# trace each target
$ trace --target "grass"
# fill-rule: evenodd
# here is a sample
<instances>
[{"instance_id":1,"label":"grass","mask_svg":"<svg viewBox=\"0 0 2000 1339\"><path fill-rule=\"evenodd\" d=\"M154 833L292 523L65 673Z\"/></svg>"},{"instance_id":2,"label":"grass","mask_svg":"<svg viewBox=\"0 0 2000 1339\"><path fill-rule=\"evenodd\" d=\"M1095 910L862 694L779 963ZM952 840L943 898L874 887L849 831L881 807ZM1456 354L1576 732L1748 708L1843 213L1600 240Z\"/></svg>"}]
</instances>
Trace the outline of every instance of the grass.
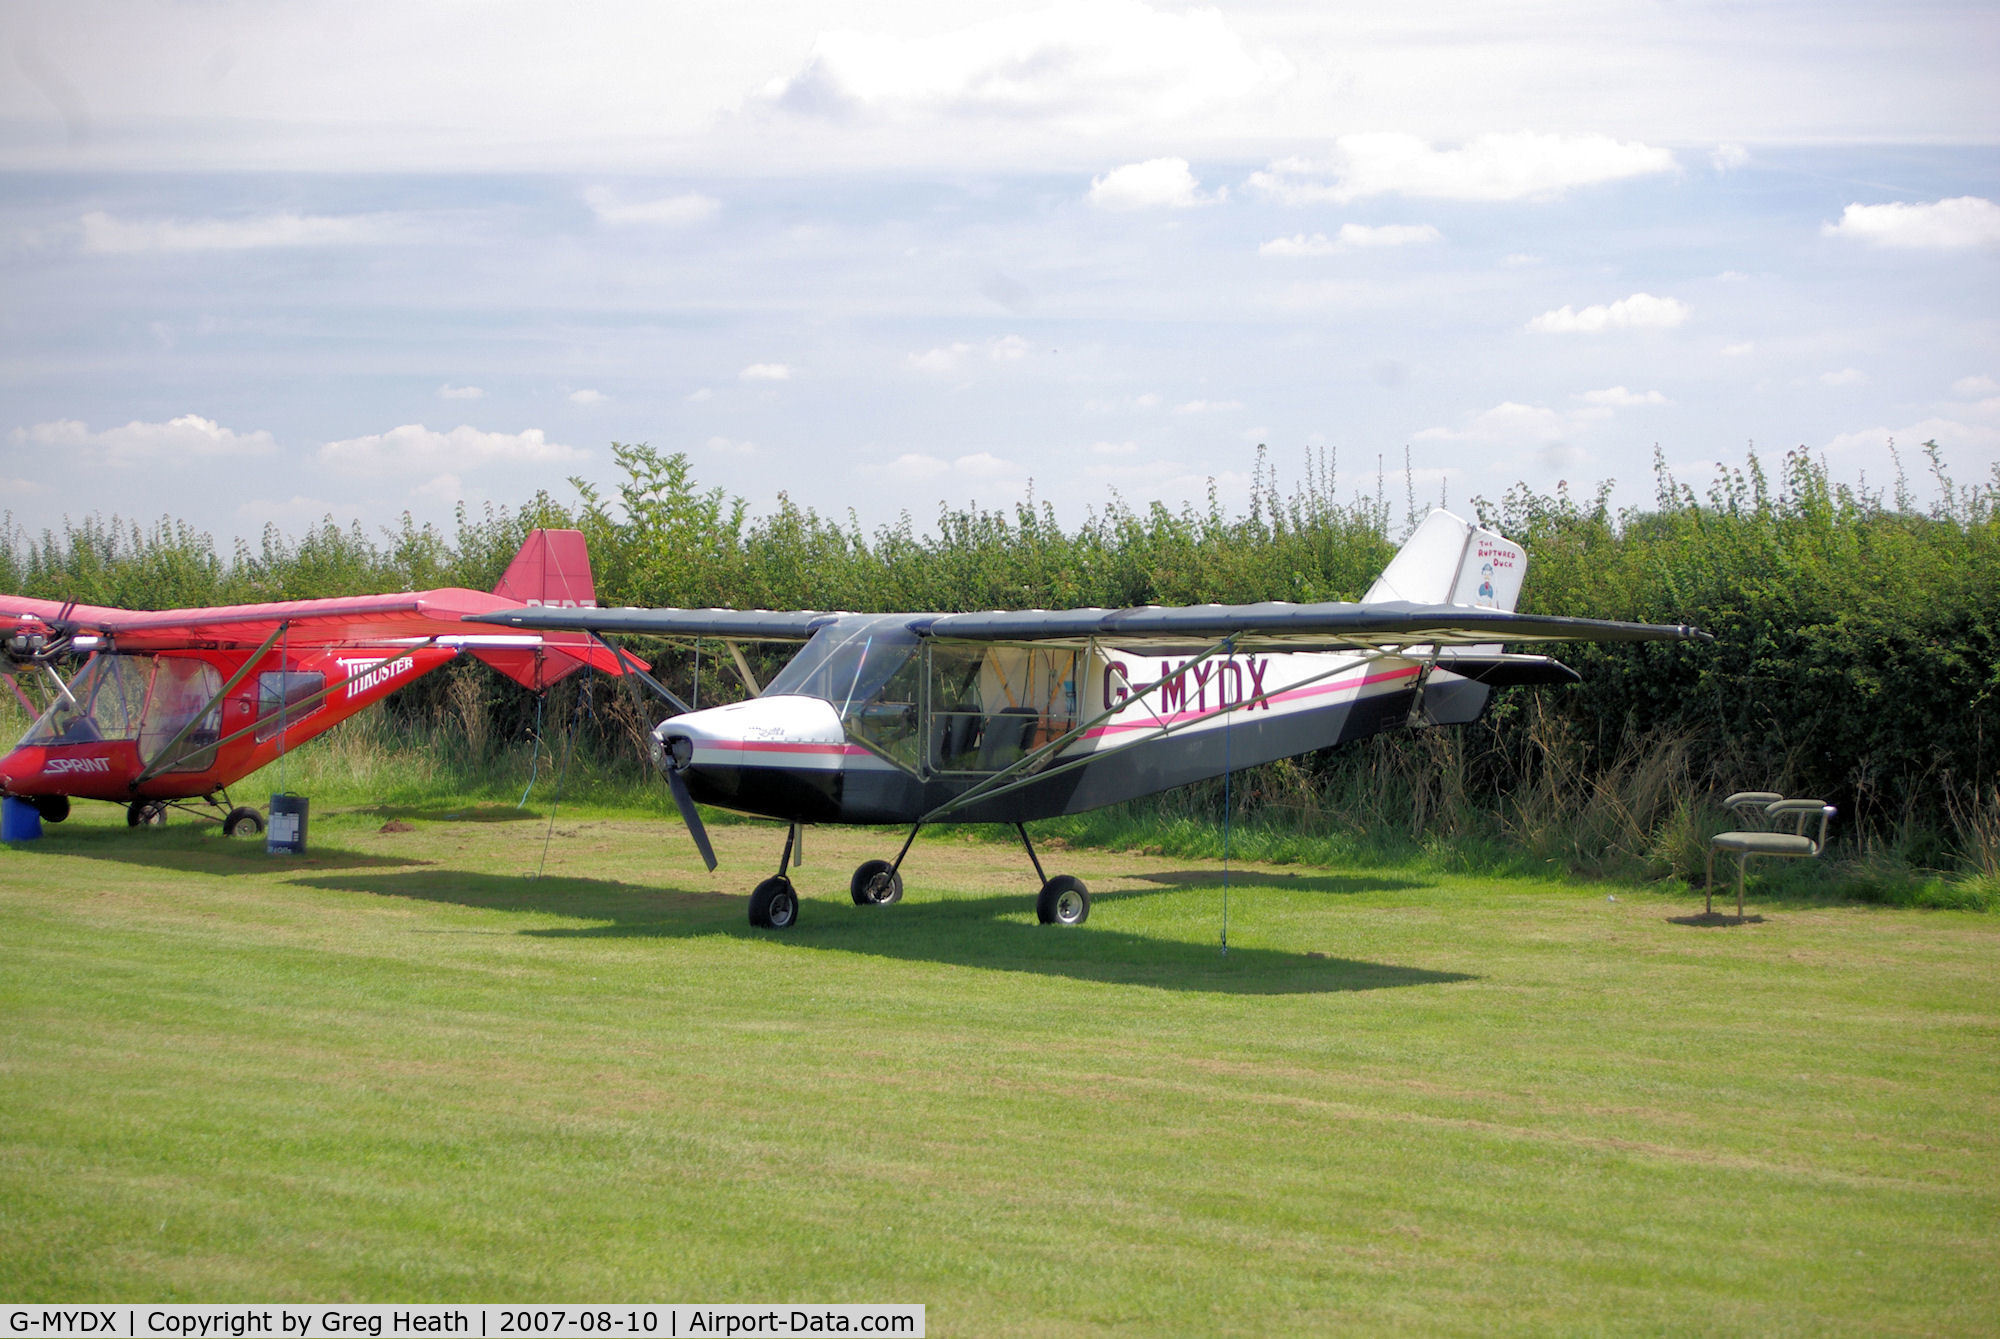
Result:
<instances>
[{"instance_id":1,"label":"grass","mask_svg":"<svg viewBox=\"0 0 2000 1339\"><path fill-rule=\"evenodd\" d=\"M1755 901L1761 923L1715 928L1675 922L1700 906L1686 891L1422 868L1235 867L1228 956L1219 954L1220 869L1196 858L1045 848L1045 864L1089 879L1098 902L1077 931L1036 927L1020 853L946 834L914 848L904 905L855 909L844 890L852 866L891 847L887 832L811 832L801 925L783 936L748 929L743 894L776 860L772 827L717 825L721 874L701 872L681 834L641 813L566 805L554 824L505 800L315 809L311 853L290 861L187 823L135 833L109 807L89 806L40 843L0 849L0 1291L29 1300L918 1300L939 1334L1407 1332L1983 1332L1999 1312L2000 921L1985 914Z\"/></svg>"}]
</instances>

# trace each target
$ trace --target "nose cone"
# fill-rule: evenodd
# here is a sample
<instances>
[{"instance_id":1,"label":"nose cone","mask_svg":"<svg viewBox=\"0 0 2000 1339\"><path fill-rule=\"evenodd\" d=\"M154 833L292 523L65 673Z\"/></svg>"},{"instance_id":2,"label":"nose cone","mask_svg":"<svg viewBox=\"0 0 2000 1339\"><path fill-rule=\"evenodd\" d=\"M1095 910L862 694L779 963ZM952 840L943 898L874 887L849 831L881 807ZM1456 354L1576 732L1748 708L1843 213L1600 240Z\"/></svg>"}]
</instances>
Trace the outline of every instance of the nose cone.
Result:
<instances>
[{"instance_id":1,"label":"nose cone","mask_svg":"<svg viewBox=\"0 0 2000 1339\"><path fill-rule=\"evenodd\" d=\"M658 725L653 734L663 750L663 764L682 770L710 765L735 766L756 765L767 760L757 755L837 750L846 742L840 719L832 705L819 698L787 695L761 698L671 717Z\"/></svg>"},{"instance_id":2,"label":"nose cone","mask_svg":"<svg viewBox=\"0 0 2000 1339\"><path fill-rule=\"evenodd\" d=\"M21 750L17 749L0 758L0 793L19 795L27 793L25 786L29 778L40 774L39 761L25 758Z\"/></svg>"}]
</instances>

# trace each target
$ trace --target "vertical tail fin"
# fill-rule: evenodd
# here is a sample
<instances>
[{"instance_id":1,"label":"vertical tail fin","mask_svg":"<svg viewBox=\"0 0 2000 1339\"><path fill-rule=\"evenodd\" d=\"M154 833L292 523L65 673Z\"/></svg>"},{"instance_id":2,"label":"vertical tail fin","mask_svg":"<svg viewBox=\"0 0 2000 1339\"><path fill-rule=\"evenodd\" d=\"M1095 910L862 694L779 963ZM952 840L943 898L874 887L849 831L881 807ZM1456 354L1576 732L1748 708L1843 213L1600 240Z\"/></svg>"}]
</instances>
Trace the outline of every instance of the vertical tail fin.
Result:
<instances>
[{"instance_id":1,"label":"vertical tail fin","mask_svg":"<svg viewBox=\"0 0 2000 1339\"><path fill-rule=\"evenodd\" d=\"M1526 551L1513 541L1442 510L1435 510L1417 527L1364 597L1364 603L1399 601L1431 605L1446 604L1511 611L1516 607L1527 565Z\"/></svg>"},{"instance_id":2,"label":"vertical tail fin","mask_svg":"<svg viewBox=\"0 0 2000 1339\"><path fill-rule=\"evenodd\" d=\"M579 530L535 530L530 534L496 586L494 594L532 607L596 607L594 580L583 535ZM540 690L587 665L615 674L623 672L611 655L583 633L555 632L543 634L539 649L477 648L471 653L501 673L532 689Z\"/></svg>"},{"instance_id":3,"label":"vertical tail fin","mask_svg":"<svg viewBox=\"0 0 2000 1339\"><path fill-rule=\"evenodd\" d=\"M530 534L494 589L494 594L531 606L562 607L596 607L594 581L583 534L575 529L553 530L535 529Z\"/></svg>"}]
</instances>

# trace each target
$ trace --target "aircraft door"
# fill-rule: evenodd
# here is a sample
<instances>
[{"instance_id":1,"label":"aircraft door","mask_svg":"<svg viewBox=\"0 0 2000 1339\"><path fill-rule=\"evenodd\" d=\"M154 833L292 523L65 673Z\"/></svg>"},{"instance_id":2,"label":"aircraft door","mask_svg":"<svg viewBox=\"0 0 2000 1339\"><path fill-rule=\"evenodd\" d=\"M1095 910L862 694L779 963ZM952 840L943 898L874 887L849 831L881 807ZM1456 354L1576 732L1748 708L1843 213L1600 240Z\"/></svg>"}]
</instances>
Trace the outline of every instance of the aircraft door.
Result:
<instances>
[{"instance_id":1,"label":"aircraft door","mask_svg":"<svg viewBox=\"0 0 2000 1339\"><path fill-rule=\"evenodd\" d=\"M1001 770L1073 728L1078 718L1081 652L1042 648L933 645L930 649L931 671L928 758L932 771L989 773Z\"/></svg>"},{"instance_id":2,"label":"aircraft door","mask_svg":"<svg viewBox=\"0 0 2000 1339\"><path fill-rule=\"evenodd\" d=\"M163 655L154 658L155 666L140 725L138 742L141 759L148 765L160 760L159 755L192 720L196 726L175 747L167 772L202 771L214 766L221 723L220 703L216 701L222 682L220 673L202 660Z\"/></svg>"}]
</instances>

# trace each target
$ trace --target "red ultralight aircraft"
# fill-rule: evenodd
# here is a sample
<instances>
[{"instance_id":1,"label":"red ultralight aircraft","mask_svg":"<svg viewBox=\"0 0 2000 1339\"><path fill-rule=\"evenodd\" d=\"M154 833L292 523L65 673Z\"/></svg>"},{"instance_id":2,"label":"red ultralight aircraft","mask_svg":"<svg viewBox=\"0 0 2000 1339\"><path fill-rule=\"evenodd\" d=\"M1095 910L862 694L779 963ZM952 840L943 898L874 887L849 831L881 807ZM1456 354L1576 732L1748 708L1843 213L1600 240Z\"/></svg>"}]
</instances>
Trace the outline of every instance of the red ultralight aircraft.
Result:
<instances>
[{"instance_id":1,"label":"red ultralight aircraft","mask_svg":"<svg viewBox=\"0 0 2000 1339\"><path fill-rule=\"evenodd\" d=\"M580 632L500 636L468 635L462 616L534 606L593 607L594 583L582 534L574 530L534 530L490 595L462 588L208 608L136 611L0 595L0 669L36 723L0 764L0 794L26 800L49 822L67 818L72 797L124 803L131 826L160 824L171 805L222 822L226 833L262 832L265 819L256 808L232 805L226 787L458 655L468 652L528 688L539 690L586 666L616 675L623 671L611 652ZM16 676L36 669L53 685L53 702L44 712L22 692ZM54 661L79 654L88 658L67 683L57 674Z\"/></svg>"}]
</instances>

